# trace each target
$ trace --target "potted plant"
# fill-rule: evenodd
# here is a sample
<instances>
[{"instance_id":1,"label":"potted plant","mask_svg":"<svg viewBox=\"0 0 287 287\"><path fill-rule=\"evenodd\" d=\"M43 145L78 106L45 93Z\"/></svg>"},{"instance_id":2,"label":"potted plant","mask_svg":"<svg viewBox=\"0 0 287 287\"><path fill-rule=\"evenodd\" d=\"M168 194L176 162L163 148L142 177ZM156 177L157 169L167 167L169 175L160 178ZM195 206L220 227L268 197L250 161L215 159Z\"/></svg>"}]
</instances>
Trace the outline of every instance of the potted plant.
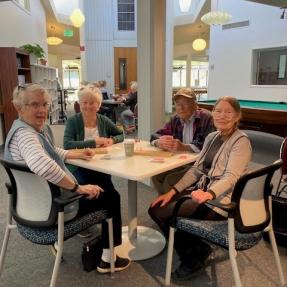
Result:
<instances>
[{"instance_id":1,"label":"potted plant","mask_svg":"<svg viewBox=\"0 0 287 287\"><path fill-rule=\"evenodd\" d=\"M37 63L38 58L39 59L42 65L46 65L45 52L42 47L38 44L33 45L31 44L26 44L21 46L20 47L20 48L26 51L30 54L30 62L33 63Z\"/></svg>"}]
</instances>

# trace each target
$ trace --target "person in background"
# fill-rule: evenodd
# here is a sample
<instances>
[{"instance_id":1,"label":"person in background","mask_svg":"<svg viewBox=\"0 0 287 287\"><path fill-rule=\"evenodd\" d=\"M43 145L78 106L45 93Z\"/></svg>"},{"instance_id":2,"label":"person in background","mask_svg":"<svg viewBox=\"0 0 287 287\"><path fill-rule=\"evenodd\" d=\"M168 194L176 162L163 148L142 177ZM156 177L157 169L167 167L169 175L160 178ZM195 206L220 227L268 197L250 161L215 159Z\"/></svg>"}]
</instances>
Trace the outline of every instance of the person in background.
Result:
<instances>
[{"instance_id":1,"label":"person in background","mask_svg":"<svg viewBox=\"0 0 287 287\"><path fill-rule=\"evenodd\" d=\"M205 139L209 133L215 130L211 114L208 110L199 108L198 107L195 94L193 90L189 88L182 88L174 95L173 99L174 101L176 114L165 125L154 134L152 134L150 141L152 145L164 150L175 152L177 151L196 152L200 152L202 148ZM161 194L168 192L175 183L179 181L189 168L192 165L190 164L160 174L156 176L152 177L153 184L158 193Z\"/></svg>"},{"instance_id":2,"label":"person in background","mask_svg":"<svg viewBox=\"0 0 287 287\"><path fill-rule=\"evenodd\" d=\"M95 152L91 149L84 149L80 151L68 151L54 146L53 136L50 128L45 124L49 111L49 105L51 101L51 95L41 86L36 84L32 84L22 87L15 87L13 94L13 103L18 113L19 118L15 120L7 136L5 144L4 157L7 160L27 165L31 171L48 181L60 187L63 194L74 192L88 195L77 202L70 205L64 210L65 216L65 220L69 220L75 217L84 215L100 209L106 209L110 211L113 219L114 238L115 246L121 245L121 227L120 198L117 192L107 190L99 185L86 182L79 182L69 171L63 162L67 159L81 159L90 160L93 156ZM102 222L102 236L103 252L101 260L96 269L101 273L106 273L110 272L110 254L107 222ZM121 258L117 256L115 259L116 270L119 271L128 267L130 263L130 259Z\"/></svg>"},{"instance_id":3,"label":"person in background","mask_svg":"<svg viewBox=\"0 0 287 287\"><path fill-rule=\"evenodd\" d=\"M106 88L107 82L105 80L101 80L97 83L99 83L99 88L102 94L103 98L103 100L108 100L112 99L111 94L109 94L107 87Z\"/></svg>"},{"instance_id":4,"label":"person in background","mask_svg":"<svg viewBox=\"0 0 287 287\"><path fill-rule=\"evenodd\" d=\"M123 104L119 106L116 109L117 118L119 118L123 125L126 132L133 132L135 129L135 121L134 116L135 108L137 104L137 82L133 80L130 84L130 90L128 94L127 95L123 95L115 96L115 100Z\"/></svg>"},{"instance_id":5,"label":"person in background","mask_svg":"<svg viewBox=\"0 0 287 287\"><path fill-rule=\"evenodd\" d=\"M212 114L215 126L217 131L210 133L205 140L204 145L195 164L186 173L168 192L158 197L153 201L149 210L149 214L162 230L166 237L168 237L169 221L173 213L174 206L178 200L184 196L190 196L192 200L188 200L183 203L179 210L178 216L183 217L195 218L201 220L227 220L227 213L223 210L209 205L208 201L215 199L223 204L229 204L234 186L240 177L246 170L251 158L252 151L250 141L246 134L245 134L236 127L240 119L240 105L236 98L226 96L218 99L214 107ZM185 280L190 279L195 272L203 267L206 260L212 251L211 247L197 236L188 233L183 231L177 231L175 237L175 249L179 256L181 263L173 274L174 279L181 280Z\"/></svg>"},{"instance_id":6,"label":"person in background","mask_svg":"<svg viewBox=\"0 0 287 287\"><path fill-rule=\"evenodd\" d=\"M105 80L101 80L97 83L99 83L99 88L102 94L103 100L103 102L99 111L99 113L100 113L106 116L114 122L116 122L115 117L114 105L110 104L109 101L113 100L112 95L113 94L109 94L109 92L106 87L107 84Z\"/></svg>"}]
</instances>

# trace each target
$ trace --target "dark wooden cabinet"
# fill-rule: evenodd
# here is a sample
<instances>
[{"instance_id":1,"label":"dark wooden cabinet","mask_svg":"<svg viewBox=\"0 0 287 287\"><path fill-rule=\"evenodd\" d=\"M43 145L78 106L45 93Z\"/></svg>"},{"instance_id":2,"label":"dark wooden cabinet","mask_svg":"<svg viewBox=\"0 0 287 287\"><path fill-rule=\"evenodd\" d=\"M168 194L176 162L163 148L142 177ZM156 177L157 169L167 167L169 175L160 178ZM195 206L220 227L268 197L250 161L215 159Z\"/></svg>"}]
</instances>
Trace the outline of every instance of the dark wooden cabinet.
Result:
<instances>
[{"instance_id":1,"label":"dark wooden cabinet","mask_svg":"<svg viewBox=\"0 0 287 287\"><path fill-rule=\"evenodd\" d=\"M0 114L2 121L3 136L5 140L6 135L10 128L13 122L17 117L17 113L12 103L12 97L13 91L16 86L31 82L31 78L30 65L29 54L24 51L17 48L0 47Z\"/></svg>"}]
</instances>

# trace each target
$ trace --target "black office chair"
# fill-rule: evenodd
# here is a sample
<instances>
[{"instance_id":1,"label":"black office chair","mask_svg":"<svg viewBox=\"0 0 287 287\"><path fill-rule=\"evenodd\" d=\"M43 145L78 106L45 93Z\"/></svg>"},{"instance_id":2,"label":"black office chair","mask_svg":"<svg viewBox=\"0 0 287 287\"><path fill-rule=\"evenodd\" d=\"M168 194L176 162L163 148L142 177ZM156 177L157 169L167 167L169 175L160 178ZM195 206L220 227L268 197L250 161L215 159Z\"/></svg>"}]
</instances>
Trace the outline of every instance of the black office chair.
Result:
<instances>
[{"instance_id":1,"label":"black office chair","mask_svg":"<svg viewBox=\"0 0 287 287\"><path fill-rule=\"evenodd\" d=\"M50 287L55 287L62 256L64 240L70 238L91 226L106 220L108 221L109 237L109 243L111 251L111 273L114 273L114 250L113 237L112 218L110 218L106 210L95 211L81 217L76 217L66 222L64 220L64 207L79 200L83 195L76 194L68 198L61 196L59 187L52 184L32 172L25 166L13 163L0 159L0 161L9 176L10 182L6 184L8 192L8 219L0 256L0 276L2 272L10 234L11 230L17 228L20 234L25 238L34 243L44 245L53 245L57 242L57 250ZM17 224L13 224L12 217L16 223Z\"/></svg>"},{"instance_id":2,"label":"black office chair","mask_svg":"<svg viewBox=\"0 0 287 287\"><path fill-rule=\"evenodd\" d=\"M236 260L236 251L249 249L256 245L261 239L263 231L268 232L278 271L282 287L285 283L277 247L272 226L271 203L271 193L272 187L271 180L276 170L280 169L283 161L279 160L269 166L258 169L245 174L239 179L233 191L230 204L221 204L215 200L209 203L228 212L228 220L216 221L201 220L177 217L177 213L181 204L186 200L190 200L192 197L185 197L178 201L175 207L169 233L169 240L165 281L166 285L170 284L174 237L175 228L195 235L207 241L229 250L229 255L236 287L242 286L239 272Z\"/></svg>"}]
</instances>

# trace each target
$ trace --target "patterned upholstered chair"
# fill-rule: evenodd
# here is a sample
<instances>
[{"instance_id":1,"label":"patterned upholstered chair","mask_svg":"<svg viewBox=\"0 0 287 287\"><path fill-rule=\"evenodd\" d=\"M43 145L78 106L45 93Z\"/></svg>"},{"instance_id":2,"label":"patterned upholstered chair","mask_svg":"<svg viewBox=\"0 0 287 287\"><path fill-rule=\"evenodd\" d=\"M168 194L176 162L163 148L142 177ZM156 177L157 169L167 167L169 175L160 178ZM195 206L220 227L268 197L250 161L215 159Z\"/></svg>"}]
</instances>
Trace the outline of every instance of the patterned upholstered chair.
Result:
<instances>
[{"instance_id":1,"label":"patterned upholstered chair","mask_svg":"<svg viewBox=\"0 0 287 287\"><path fill-rule=\"evenodd\" d=\"M62 256L64 240L72 237L78 233L97 223L107 220L109 228L109 242L112 252L111 259L114 255L112 219L108 217L108 211L102 210L90 213L81 217L76 217L69 221L65 222L64 217L64 207L80 199L83 195L76 194L71 197L65 198L61 197L59 188L33 173L25 166L1 160L0 161L6 171L10 180L6 185L8 192L8 220L6 228L0 256L0 276L2 272L10 234L11 230L17 228L20 234L25 238L34 243L44 245L53 245L57 242L57 249L56 256L50 287L55 287ZM111 272L114 273L114 265L112 262L111 267ZM12 223L14 219L16 224Z\"/></svg>"},{"instance_id":2,"label":"patterned upholstered chair","mask_svg":"<svg viewBox=\"0 0 287 287\"><path fill-rule=\"evenodd\" d=\"M213 205L219 207L228 212L228 220L220 221L208 221L193 219L181 218L176 216L178 210L181 204L186 200L190 200L190 197L184 198L177 203L174 210L174 216L171 222L169 237L168 251L165 284L170 285L172 259L175 229L179 229L198 236L207 241L229 250L229 256L231 263L236 287L242 286L236 260L236 251L248 249L257 244L261 240L263 231L268 232L280 279L280 283L284 285L284 279L276 242L271 222L271 193L272 187L271 180L276 170L280 169L282 162L279 160L269 166L258 169L245 174L240 178L235 187L232 195L231 204L223 205L215 201L209 201ZM256 182L256 188L254 188L254 182Z\"/></svg>"}]
</instances>

